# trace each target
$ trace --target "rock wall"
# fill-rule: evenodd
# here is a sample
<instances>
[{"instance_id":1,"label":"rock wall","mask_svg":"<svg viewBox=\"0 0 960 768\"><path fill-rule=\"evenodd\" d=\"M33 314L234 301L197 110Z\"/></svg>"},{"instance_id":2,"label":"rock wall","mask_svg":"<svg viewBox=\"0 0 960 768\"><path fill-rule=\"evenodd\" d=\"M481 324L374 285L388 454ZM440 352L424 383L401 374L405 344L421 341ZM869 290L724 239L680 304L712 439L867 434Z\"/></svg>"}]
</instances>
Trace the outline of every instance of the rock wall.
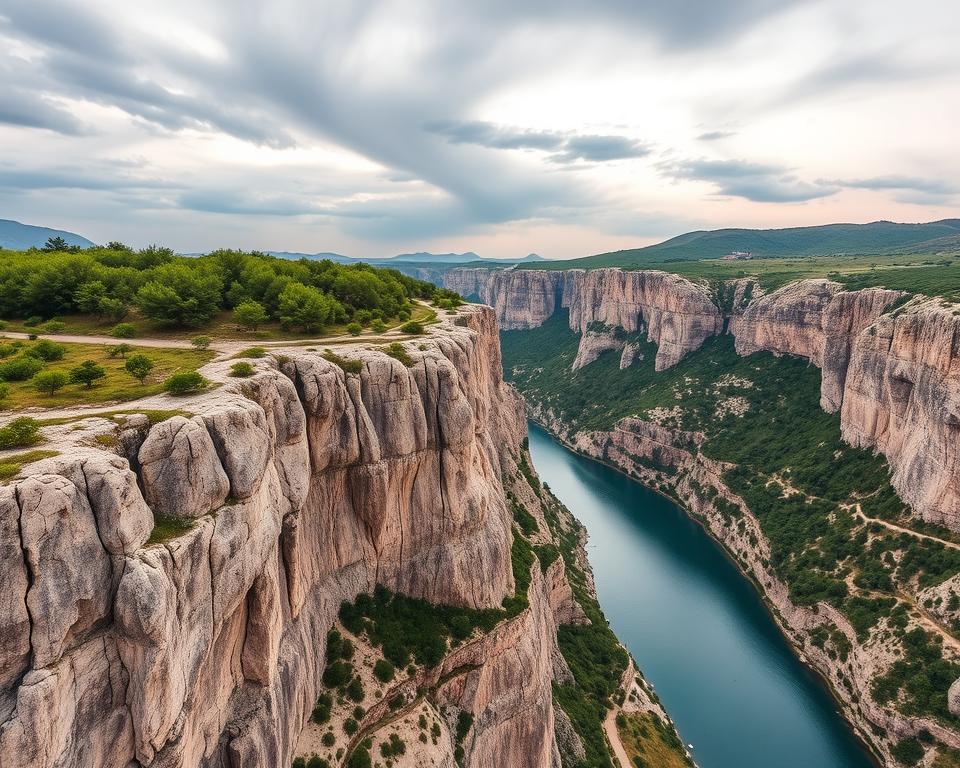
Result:
<instances>
[{"instance_id":1,"label":"rock wall","mask_svg":"<svg viewBox=\"0 0 960 768\"><path fill-rule=\"evenodd\" d=\"M233 381L189 403L191 412L152 425L146 416L131 416L118 429L118 456L92 446L74 445L62 455L30 466L29 476L0 488L0 543L4 609L0 614L0 762L1 766L246 766L289 765L294 745L321 688L326 636L341 603L378 584L424 599L474 607L496 607L514 588L510 559L511 521L500 477L516 471L515 457L526 430L521 401L502 381L496 321L490 309L463 308L456 324L446 319L419 345L408 345L411 367L368 347L336 348L340 356L360 362L360 373L347 373L315 352L291 348L251 379ZM446 694L475 715L469 765L551 765L555 759L550 674L555 629L551 600L559 588L536 578L528 609L496 631L461 688ZM149 542L155 521L163 531L173 514L193 521L192 527Z\"/></svg>"},{"instance_id":2,"label":"rock wall","mask_svg":"<svg viewBox=\"0 0 960 768\"><path fill-rule=\"evenodd\" d=\"M527 329L539 326L560 308L568 308L570 329L584 335L594 323L623 328L627 332L643 330L657 346L656 369L662 370L672 366L688 353L700 347L706 339L723 331L723 318L706 289L680 276L658 271L626 271L614 269L552 271L516 269L497 270L464 268L451 270L443 274L443 285L466 296L475 296L494 307L503 329Z\"/></svg>"}]
</instances>

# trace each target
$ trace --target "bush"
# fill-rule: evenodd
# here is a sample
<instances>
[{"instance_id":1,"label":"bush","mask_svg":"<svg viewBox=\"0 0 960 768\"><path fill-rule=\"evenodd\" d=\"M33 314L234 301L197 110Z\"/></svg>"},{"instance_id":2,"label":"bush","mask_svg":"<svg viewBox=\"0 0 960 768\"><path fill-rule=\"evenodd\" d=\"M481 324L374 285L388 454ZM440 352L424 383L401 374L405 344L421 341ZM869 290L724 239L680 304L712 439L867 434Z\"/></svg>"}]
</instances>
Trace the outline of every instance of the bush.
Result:
<instances>
[{"instance_id":1,"label":"bush","mask_svg":"<svg viewBox=\"0 0 960 768\"><path fill-rule=\"evenodd\" d=\"M359 336L362 332L362 327L360 323L356 322L350 322L346 328L349 334L353 336Z\"/></svg>"},{"instance_id":2,"label":"bush","mask_svg":"<svg viewBox=\"0 0 960 768\"><path fill-rule=\"evenodd\" d=\"M343 723L343 728L346 734L351 736L357 732L358 728L358 724L356 720L349 716Z\"/></svg>"},{"instance_id":3,"label":"bush","mask_svg":"<svg viewBox=\"0 0 960 768\"><path fill-rule=\"evenodd\" d=\"M381 683L389 683L395 677L395 667L391 662L385 659L378 659L373 668L374 675Z\"/></svg>"},{"instance_id":4,"label":"bush","mask_svg":"<svg viewBox=\"0 0 960 768\"><path fill-rule=\"evenodd\" d=\"M25 355L38 358L46 362L58 361L64 357L66 350L64 346L46 339L43 339L38 341L24 352Z\"/></svg>"},{"instance_id":5,"label":"bush","mask_svg":"<svg viewBox=\"0 0 960 768\"><path fill-rule=\"evenodd\" d=\"M324 685L329 688L338 688L348 683L351 679L353 675L353 665L340 659L327 665L323 673L322 680Z\"/></svg>"},{"instance_id":6,"label":"bush","mask_svg":"<svg viewBox=\"0 0 960 768\"><path fill-rule=\"evenodd\" d=\"M233 364L230 369L230 377L249 377L255 373L255 369L251 363L241 361Z\"/></svg>"},{"instance_id":7,"label":"bush","mask_svg":"<svg viewBox=\"0 0 960 768\"><path fill-rule=\"evenodd\" d=\"M327 731L322 735L321 741L324 746L331 747L335 745L336 741L336 737L332 731Z\"/></svg>"},{"instance_id":8,"label":"bush","mask_svg":"<svg viewBox=\"0 0 960 768\"><path fill-rule=\"evenodd\" d=\"M240 325L249 330L255 330L267 320L267 313L263 306L258 302L251 300L245 300L235 307L233 315L235 321Z\"/></svg>"},{"instance_id":9,"label":"bush","mask_svg":"<svg viewBox=\"0 0 960 768\"><path fill-rule=\"evenodd\" d=\"M191 343L196 349L201 350L205 350L209 347L212 342L211 338L207 336L198 336L191 339Z\"/></svg>"},{"instance_id":10,"label":"bush","mask_svg":"<svg viewBox=\"0 0 960 768\"><path fill-rule=\"evenodd\" d=\"M260 359L266 357L266 349L262 347L257 346L248 348L237 355L238 357L245 358Z\"/></svg>"},{"instance_id":11,"label":"bush","mask_svg":"<svg viewBox=\"0 0 960 768\"><path fill-rule=\"evenodd\" d=\"M144 354L137 354L130 357L125 364L125 370L132 376L138 380L143 384L146 378L154 368L154 362Z\"/></svg>"},{"instance_id":12,"label":"bush","mask_svg":"<svg viewBox=\"0 0 960 768\"><path fill-rule=\"evenodd\" d=\"M108 350L108 356L111 358L120 357L121 359L125 358L126 354L132 351L133 347L129 344L125 343L121 343L121 344L109 347Z\"/></svg>"},{"instance_id":13,"label":"bush","mask_svg":"<svg viewBox=\"0 0 960 768\"><path fill-rule=\"evenodd\" d=\"M346 768L371 768L372 762L368 748L361 744L356 748L347 761Z\"/></svg>"},{"instance_id":14,"label":"bush","mask_svg":"<svg viewBox=\"0 0 960 768\"><path fill-rule=\"evenodd\" d=\"M892 747L891 752L898 762L906 766L914 766L921 760L924 754L923 748L919 741L911 738L902 740Z\"/></svg>"},{"instance_id":15,"label":"bush","mask_svg":"<svg viewBox=\"0 0 960 768\"><path fill-rule=\"evenodd\" d=\"M133 338L137 335L135 326L130 323L118 323L110 330L110 335L115 338Z\"/></svg>"},{"instance_id":16,"label":"bush","mask_svg":"<svg viewBox=\"0 0 960 768\"><path fill-rule=\"evenodd\" d=\"M24 322L24 326L32 328L38 326L43 322L43 318L39 316L35 315L27 318Z\"/></svg>"},{"instance_id":17,"label":"bush","mask_svg":"<svg viewBox=\"0 0 960 768\"><path fill-rule=\"evenodd\" d=\"M192 371L175 374L167 379L164 385L164 389L172 395L184 395L201 391L209 385L207 381L198 371Z\"/></svg>"},{"instance_id":18,"label":"bush","mask_svg":"<svg viewBox=\"0 0 960 768\"><path fill-rule=\"evenodd\" d=\"M314 723L323 724L329 721L333 702L329 693L322 693L319 697L312 711L311 719Z\"/></svg>"},{"instance_id":19,"label":"bush","mask_svg":"<svg viewBox=\"0 0 960 768\"><path fill-rule=\"evenodd\" d=\"M82 384L89 389L97 381L105 377L106 373L104 368L91 360L87 360L70 370L70 381L73 383Z\"/></svg>"},{"instance_id":20,"label":"bush","mask_svg":"<svg viewBox=\"0 0 960 768\"><path fill-rule=\"evenodd\" d=\"M347 686L346 691L347 696L352 700L359 703L363 701L365 697L365 694L361 679L358 677L354 677Z\"/></svg>"},{"instance_id":21,"label":"bush","mask_svg":"<svg viewBox=\"0 0 960 768\"><path fill-rule=\"evenodd\" d=\"M409 367L413 365L413 361L401 342L393 342L384 349L384 353L398 360L406 366Z\"/></svg>"},{"instance_id":22,"label":"bush","mask_svg":"<svg viewBox=\"0 0 960 768\"><path fill-rule=\"evenodd\" d=\"M24 447L36 444L41 439L39 422L29 417L18 417L5 426L0 428L0 450Z\"/></svg>"},{"instance_id":23,"label":"bush","mask_svg":"<svg viewBox=\"0 0 960 768\"><path fill-rule=\"evenodd\" d=\"M65 386L68 382L68 378L66 374L61 371L46 371L38 373L34 378L33 383L36 389L41 392L52 396L57 391Z\"/></svg>"},{"instance_id":24,"label":"bush","mask_svg":"<svg viewBox=\"0 0 960 768\"><path fill-rule=\"evenodd\" d=\"M403 333L415 335L421 335L425 333L425 330L423 324L417 321L409 321L400 326L400 329Z\"/></svg>"},{"instance_id":25,"label":"bush","mask_svg":"<svg viewBox=\"0 0 960 768\"><path fill-rule=\"evenodd\" d=\"M5 382L0 381L0 404L2 404L4 400L8 397L9 393L9 387Z\"/></svg>"},{"instance_id":26,"label":"bush","mask_svg":"<svg viewBox=\"0 0 960 768\"><path fill-rule=\"evenodd\" d=\"M45 332L54 334L61 333L66 327L66 323L58 320L51 320L44 323L39 327Z\"/></svg>"},{"instance_id":27,"label":"bush","mask_svg":"<svg viewBox=\"0 0 960 768\"><path fill-rule=\"evenodd\" d=\"M20 356L0 365L0 379L7 381L25 381L31 378L44 368L44 363L39 358L23 355Z\"/></svg>"},{"instance_id":28,"label":"bush","mask_svg":"<svg viewBox=\"0 0 960 768\"><path fill-rule=\"evenodd\" d=\"M377 318L372 321L371 325L371 329L376 333L382 333L386 331L388 327L386 323L381 319Z\"/></svg>"}]
</instances>

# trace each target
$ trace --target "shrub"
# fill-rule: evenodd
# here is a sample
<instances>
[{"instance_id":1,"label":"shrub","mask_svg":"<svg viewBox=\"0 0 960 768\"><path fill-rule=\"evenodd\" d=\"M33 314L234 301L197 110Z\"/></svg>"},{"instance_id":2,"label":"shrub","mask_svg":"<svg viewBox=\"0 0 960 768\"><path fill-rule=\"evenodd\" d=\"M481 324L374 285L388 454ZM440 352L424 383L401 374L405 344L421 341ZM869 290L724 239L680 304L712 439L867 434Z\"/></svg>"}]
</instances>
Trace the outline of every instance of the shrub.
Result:
<instances>
[{"instance_id":1,"label":"shrub","mask_svg":"<svg viewBox=\"0 0 960 768\"><path fill-rule=\"evenodd\" d=\"M30 446L36 444L41 439L39 422L29 417L18 417L0 429L0 450Z\"/></svg>"},{"instance_id":2,"label":"shrub","mask_svg":"<svg viewBox=\"0 0 960 768\"><path fill-rule=\"evenodd\" d=\"M923 758L924 752L923 748L919 741L911 738L902 740L892 747L891 752L898 762L906 766L914 766Z\"/></svg>"},{"instance_id":3,"label":"shrub","mask_svg":"<svg viewBox=\"0 0 960 768\"><path fill-rule=\"evenodd\" d=\"M358 677L354 677L347 686L346 691L347 696L352 700L359 703L363 701L365 697L365 694L361 679Z\"/></svg>"},{"instance_id":4,"label":"shrub","mask_svg":"<svg viewBox=\"0 0 960 768\"><path fill-rule=\"evenodd\" d=\"M353 665L340 659L327 665L324 670L322 680L325 686L329 688L338 688L344 685L351 680L353 673Z\"/></svg>"},{"instance_id":5,"label":"shrub","mask_svg":"<svg viewBox=\"0 0 960 768\"><path fill-rule=\"evenodd\" d=\"M346 768L371 768L372 762L368 748L361 744L356 748L347 761Z\"/></svg>"},{"instance_id":6,"label":"shrub","mask_svg":"<svg viewBox=\"0 0 960 768\"><path fill-rule=\"evenodd\" d=\"M44 323L40 327L44 332L53 334L60 333L66 328L66 323L56 320L51 320Z\"/></svg>"},{"instance_id":7,"label":"shrub","mask_svg":"<svg viewBox=\"0 0 960 768\"><path fill-rule=\"evenodd\" d=\"M6 329L8 324L6 320L0 320L0 331L2 331Z\"/></svg>"},{"instance_id":8,"label":"shrub","mask_svg":"<svg viewBox=\"0 0 960 768\"><path fill-rule=\"evenodd\" d=\"M409 321L400 326L400 330L404 333L415 335L422 335L425 331L423 324L417 321Z\"/></svg>"},{"instance_id":9,"label":"shrub","mask_svg":"<svg viewBox=\"0 0 960 768\"><path fill-rule=\"evenodd\" d=\"M24 352L25 355L38 358L44 361L49 362L60 360L64 357L66 350L64 346L46 339L43 339L38 341Z\"/></svg>"},{"instance_id":10,"label":"shrub","mask_svg":"<svg viewBox=\"0 0 960 768\"><path fill-rule=\"evenodd\" d=\"M97 381L105 377L106 373L105 369L92 360L87 360L70 370L70 381L73 383L82 384L89 389Z\"/></svg>"},{"instance_id":11,"label":"shrub","mask_svg":"<svg viewBox=\"0 0 960 768\"><path fill-rule=\"evenodd\" d=\"M385 758L399 757L405 754L406 750L406 745L403 739L396 733L391 733L388 741L380 743L380 749L381 755Z\"/></svg>"},{"instance_id":12,"label":"shrub","mask_svg":"<svg viewBox=\"0 0 960 768\"><path fill-rule=\"evenodd\" d=\"M245 358L260 359L266 356L266 348L255 346L246 349L237 355L238 357Z\"/></svg>"},{"instance_id":13,"label":"shrub","mask_svg":"<svg viewBox=\"0 0 960 768\"><path fill-rule=\"evenodd\" d=\"M362 327L360 323L356 322L352 322L347 325L347 330L350 335L355 336L359 336L362 332Z\"/></svg>"},{"instance_id":14,"label":"shrub","mask_svg":"<svg viewBox=\"0 0 960 768\"><path fill-rule=\"evenodd\" d=\"M336 737L332 731L327 731L322 735L321 741L324 746L331 747L336 743Z\"/></svg>"},{"instance_id":15,"label":"shrub","mask_svg":"<svg viewBox=\"0 0 960 768\"><path fill-rule=\"evenodd\" d=\"M132 376L138 380L143 384L146 378L154 368L154 362L144 354L137 354L130 357L125 364L125 370Z\"/></svg>"},{"instance_id":16,"label":"shrub","mask_svg":"<svg viewBox=\"0 0 960 768\"><path fill-rule=\"evenodd\" d=\"M191 343L196 349L200 350L204 350L208 348L212 342L211 338L207 336L198 336L191 339Z\"/></svg>"},{"instance_id":17,"label":"shrub","mask_svg":"<svg viewBox=\"0 0 960 768\"><path fill-rule=\"evenodd\" d=\"M326 759L322 758L313 753L303 768L330 768L330 763Z\"/></svg>"},{"instance_id":18,"label":"shrub","mask_svg":"<svg viewBox=\"0 0 960 768\"><path fill-rule=\"evenodd\" d=\"M0 365L0 379L7 381L24 381L28 380L38 373L45 365L39 358L21 355Z\"/></svg>"},{"instance_id":19,"label":"shrub","mask_svg":"<svg viewBox=\"0 0 960 768\"><path fill-rule=\"evenodd\" d=\"M358 724L356 720L349 716L343 723L343 728L346 733L351 736L358 730Z\"/></svg>"},{"instance_id":20,"label":"shrub","mask_svg":"<svg viewBox=\"0 0 960 768\"><path fill-rule=\"evenodd\" d=\"M110 330L110 335L115 338L133 338L137 335L135 326L130 323L118 323Z\"/></svg>"},{"instance_id":21,"label":"shrub","mask_svg":"<svg viewBox=\"0 0 960 768\"><path fill-rule=\"evenodd\" d=\"M17 348L12 344L0 343L0 359L4 359L11 356L16 352Z\"/></svg>"},{"instance_id":22,"label":"shrub","mask_svg":"<svg viewBox=\"0 0 960 768\"><path fill-rule=\"evenodd\" d=\"M378 659L373 668L374 675L380 682L387 683L394 679L395 673L395 667L391 662L385 659Z\"/></svg>"},{"instance_id":23,"label":"shrub","mask_svg":"<svg viewBox=\"0 0 960 768\"><path fill-rule=\"evenodd\" d=\"M267 313L263 306L258 302L251 300L245 300L235 307L233 315L235 321L240 325L249 330L255 330L267 320Z\"/></svg>"},{"instance_id":24,"label":"shrub","mask_svg":"<svg viewBox=\"0 0 960 768\"><path fill-rule=\"evenodd\" d=\"M66 374L61 371L45 371L37 374L33 379L33 383L37 390L41 392L52 396L57 391L65 386L68 382L68 378Z\"/></svg>"},{"instance_id":25,"label":"shrub","mask_svg":"<svg viewBox=\"0 0 960 768\"><path fill-rule=\"evenodd\" d=\"M371 325L371 329L376 333L382 333L387 330L387 324L381 319L377 318L372 321Z\"/></svg>"},{"instance_id":26,"label":"shrub","mask_svg":"<svg viewBox=\"0 0 960 768\"><path fill-rule=\"evenodd\" d=\"M167 379L164 385L164 389L169 393L173 395L183 395L198 392L204 389L209 385L207 381L198 371L192 371L175 374Z\"/></svg>"},{"instance_id":27,"label":"shrub","mask_svg":"<svg viewBox=\"0 0 960 768\"><path fill-rule=\"evenodd\" d=\"M132 351L133 347L130 344L122 343L121 344L109 347L108 350L108 356L111 358L120 357L121 359L125 358L126 354Z\"/></svg>"},{"instance_id":28,"label":"shrub","mask_svg":"<svg viewBox=\"0 0 960 768\"><path fill-rule=\"evenodd\" d=\"M249 377L255 373L255 369L251 363L241 361L233 364L230 369L230 376L235 377Z\"/></svg>"},{"instance_id":29,"label":"shrub","mask_svg":"<svg viewBox=\"0 0 960 768\"><path fill-rule=\"evenodd\" d=\"M358 705L353 709L352 714L353 718L358 721L362 720L365 713L364 707Z\"/></svg>"},{"instance_id":30,"label":"shrub","mask_svg":"<svg viewBox=\"0 0 960 768\"><path fill-rule=\"evenodd\" d=\"M332 351L328 349L323 352L323 358L337 365L347 373L359 374L363 369L363 364L362 360L344 358Z\"/></svg>"},{"instance_id":31,"label":"shrub","mask_svg":"<svg viewBox=\"0 0 960 768\"><path fill-rule=\"evenodd\" d=\"M29 327L35 327L39 325L43 322L43 318L39 316L35 315L27 318L24 322L24 326Z\"/></svg>"},{"instance_id":32,"label":"shrub","mask_svg":"<svg viewBox=\"0 0 960 768\"><path fill-rule=\"evenodd\" d=\"M401 342L393 342L384 349L384 353L398 360L406 366L409 367L413 365L413 361Z\"/></svg>"},{"instance_id":33,"label":"shrub","mask_svg":"<svg viewBox=\"0 0 960 768\"><path fill-rule=\"evenodd\" d=\"M9 387L5 382L0 381L0 405L8 397L9 393Z\"/></svg>"},{"instance_id":34,"label":"shrub","mask_svg":"<svg viewBox=\"0 0 960 768\"><path fill-rule=\"evenodd\" d=\"M332 703L332 697L327 693L323 693L318 698L311 715L311 719L314 723L323 724L329 721L331 713Z\"/></svg>"}]
</instances>

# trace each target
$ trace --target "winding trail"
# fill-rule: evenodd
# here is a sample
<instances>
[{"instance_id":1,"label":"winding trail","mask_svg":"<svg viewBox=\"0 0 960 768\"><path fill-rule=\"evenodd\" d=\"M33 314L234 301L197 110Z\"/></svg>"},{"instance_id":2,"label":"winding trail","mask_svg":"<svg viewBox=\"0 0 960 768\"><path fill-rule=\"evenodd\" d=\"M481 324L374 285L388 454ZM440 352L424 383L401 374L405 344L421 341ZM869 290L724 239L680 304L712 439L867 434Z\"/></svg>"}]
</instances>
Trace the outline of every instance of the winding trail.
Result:
<instances>
[{"instance_id":1,"label":"winding trail","mask_svg":"<svg viewBox=\"0 0 960 768\"><path fill-rule=\"evenodd\" d=\"M608 711L603 724L604 731L616 757L622 768L633 768L629 757L622 743L616 723L616 716L619 710L617 709L612 709Z\"/></svg>"}]
</instances>

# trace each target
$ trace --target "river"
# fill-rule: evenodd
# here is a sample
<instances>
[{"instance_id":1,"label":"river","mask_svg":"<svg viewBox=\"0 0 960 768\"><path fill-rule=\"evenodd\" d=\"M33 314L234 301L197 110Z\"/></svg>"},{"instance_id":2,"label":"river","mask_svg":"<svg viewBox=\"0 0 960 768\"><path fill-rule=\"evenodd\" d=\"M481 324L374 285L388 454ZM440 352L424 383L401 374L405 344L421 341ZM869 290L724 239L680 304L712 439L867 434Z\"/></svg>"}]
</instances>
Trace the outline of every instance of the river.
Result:
<instances>
[{"instance_id":1,"label":"river","mask_svg":"<svg viewBox=\"0 0 960 768\"><path fill-rule=\"evenodd\" d=\"M795 656L753 587L713 540L675 504L612 469L572 453L531 422L529 447L539 476L589 531L588 555L594 571L599 600L612 627L656 689L701 768L871 768L874 764L844 721L825 687Z\"/></svg>"}]
</instances>

